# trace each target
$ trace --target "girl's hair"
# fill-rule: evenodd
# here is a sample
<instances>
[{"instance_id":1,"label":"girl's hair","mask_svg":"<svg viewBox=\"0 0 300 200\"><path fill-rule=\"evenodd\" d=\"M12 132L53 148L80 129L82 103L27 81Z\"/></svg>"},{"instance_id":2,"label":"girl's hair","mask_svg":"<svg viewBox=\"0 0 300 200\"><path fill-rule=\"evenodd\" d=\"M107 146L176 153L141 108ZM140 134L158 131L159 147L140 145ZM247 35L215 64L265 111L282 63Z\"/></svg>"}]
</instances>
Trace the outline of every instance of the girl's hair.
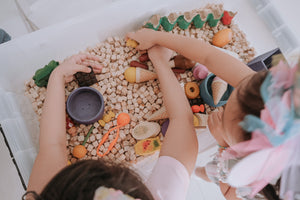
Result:
<instances>
[{"instance_id":1,"label":"girl's hair","mask_svg":"<svg viewBox=\"0 0 300 200\"><path fill-rule=\"evenodd\" d=\"M260 113L264 108L264 103L261 96L260 92L260 88L268 73L268 71L260 71L250 77L247 77L246 80L248 80L246 84L242 83L240 87L238 88L237 89L237 98L238 104L242 112L241 119L242 121L245 116L246 115L251 114L255 116L260 117ZM278 193L280 187L279 182L281 181L278 181L275 186L268 184L260 193L264 195L268 200L278 200L280 199L277 193ZM250 140L251 138L251 133L245 131L244 134L244 139L246 140Z\"/></svg>"},{"instance_id":2,"label":"girl's hair","mask_svg":"<svg viewBox=\"0 0 300 200\"><path fill-rule=\"evenodd\" d=\"M49 182L39 196L34 192L28 192L36 200L58 200L56 199L65 200L92 200L94 196L94 193L98 187L103 186L116 189L135 198L139 198L145 200L154 200L149 190L142 182L139 177L134 171L123 165L101 160L86 160L82 161L79 161L63 169Z\"/></svg>"}]
</instances>

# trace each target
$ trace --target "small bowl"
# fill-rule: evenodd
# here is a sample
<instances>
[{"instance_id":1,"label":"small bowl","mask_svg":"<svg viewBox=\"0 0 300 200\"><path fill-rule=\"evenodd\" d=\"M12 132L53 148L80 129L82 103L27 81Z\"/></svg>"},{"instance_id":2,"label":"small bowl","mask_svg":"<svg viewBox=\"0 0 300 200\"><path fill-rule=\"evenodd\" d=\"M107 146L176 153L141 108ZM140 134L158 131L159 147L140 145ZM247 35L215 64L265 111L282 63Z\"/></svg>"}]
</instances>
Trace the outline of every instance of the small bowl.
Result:
<instances>
[{"instance_id":1,"label":"small bowl","mask_svg":"<svg viewBox=\"0 0 300 200\"><path fill-rule=\"evenodd\" d=\"M102 118L104 111L104 101L103 97L100 92L93 88L89 87L81 87L71 92L67 100L66 107L68 115L76 122L82 124L91 124L97 121Z\"/></svg>"},{"instance_id":2,"label":"small bowl","mask_svg":"<svg viewBox=\"0 0 300 200\"><path fill-rule=\"evenodd\" d=\"M230 95L234 88L230 85L228 83L227 89L226 91L217 105L215 105L213 100L212 93L211 85L213 80L213 79L217 76L211 73L203 80L199 87L200 89L200 96L204 101L207 104L213 107L218 107L222 106L227 103L227 101Z\"/></svg>"}]
</instances>

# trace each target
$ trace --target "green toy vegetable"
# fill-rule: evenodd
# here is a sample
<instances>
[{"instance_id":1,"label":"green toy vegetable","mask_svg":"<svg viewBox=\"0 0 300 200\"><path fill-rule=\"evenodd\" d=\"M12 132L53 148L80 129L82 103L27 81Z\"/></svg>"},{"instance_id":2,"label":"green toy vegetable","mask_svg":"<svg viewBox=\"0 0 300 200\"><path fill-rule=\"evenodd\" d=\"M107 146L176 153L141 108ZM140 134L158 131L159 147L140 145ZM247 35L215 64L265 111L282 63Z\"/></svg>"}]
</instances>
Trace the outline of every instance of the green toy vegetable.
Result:
<instances>
[{"instance_id":1,"label":"green toy vegetable","mask_svg":"<svg viewBox=\"0 0 300 200\"><path fill-rule=\"evenodd\" d=\"M35 73L34 77L33 75L33 80L34 80L36 85L39 87L47 87L48 81L51 73L59 64L59 62L52 60L49 63L42 68L37 70Z\"/></svg>"}]
</instances>

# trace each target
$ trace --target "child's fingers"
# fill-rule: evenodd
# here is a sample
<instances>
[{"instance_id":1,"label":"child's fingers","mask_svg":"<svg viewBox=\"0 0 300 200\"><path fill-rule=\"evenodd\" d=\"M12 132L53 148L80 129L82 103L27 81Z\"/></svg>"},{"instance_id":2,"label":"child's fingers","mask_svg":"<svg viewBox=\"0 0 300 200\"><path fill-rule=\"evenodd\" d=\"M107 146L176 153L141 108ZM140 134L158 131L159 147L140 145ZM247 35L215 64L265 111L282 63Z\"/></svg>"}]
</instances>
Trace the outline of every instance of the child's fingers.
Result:
<instances>
[{"instance_id":1,"label":"child's fingers","mask_svg":"<svg viewBox=\"0 0 300 200\"><path fill-rule=\"evenodd\" d=\"M84 65L82 65L76 64L75 66L74 64L74 69L76 72L80 72L89 73L91 72L91 69L88 67Z\"/></svg>"},{"instance_id":2,"label":"child's fingers","mask_svg":"<svg viewBox=\"0 0 300 200\"><path fill-rule=\"evenodd\" d=\"M81 53L83 54L78 54L76 57L76 61L78 62L82 62L86 60L92 60L100 62L100 58L97 56L89 54L87 54Z\"/></svg>"},{"instance_id":3,"label":"child's fingers","mask_svg":"<svg viewBox=\"0 0 300 200\"><path fill-rule=\"evenodd\" d=\"M93 61L86 60L82 62L81 65L90 66L94 69L99 70L100 70L104 67L102 65Z\"/></svg>"}]
</instances>

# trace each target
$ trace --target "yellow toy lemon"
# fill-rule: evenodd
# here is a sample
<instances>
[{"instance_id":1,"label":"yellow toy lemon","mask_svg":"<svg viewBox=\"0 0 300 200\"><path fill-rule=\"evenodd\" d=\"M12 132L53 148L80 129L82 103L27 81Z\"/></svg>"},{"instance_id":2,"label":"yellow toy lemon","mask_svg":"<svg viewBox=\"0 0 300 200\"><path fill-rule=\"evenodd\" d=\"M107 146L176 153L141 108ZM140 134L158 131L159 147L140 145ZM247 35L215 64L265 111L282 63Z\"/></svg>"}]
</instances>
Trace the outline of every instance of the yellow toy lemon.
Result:
<instances>
[{"instance_id":1,"label":"yellow toy lemon","mask_svg":"<svg viewBox=\"0 0 300 200\"><path fill-rule=\"evenodd\" d=\"M126 69L124 73L124 76L127 81L131 83L135 83L136 81L136 68L134 67L130 67Z\"/></svg>"}]
</instances>

